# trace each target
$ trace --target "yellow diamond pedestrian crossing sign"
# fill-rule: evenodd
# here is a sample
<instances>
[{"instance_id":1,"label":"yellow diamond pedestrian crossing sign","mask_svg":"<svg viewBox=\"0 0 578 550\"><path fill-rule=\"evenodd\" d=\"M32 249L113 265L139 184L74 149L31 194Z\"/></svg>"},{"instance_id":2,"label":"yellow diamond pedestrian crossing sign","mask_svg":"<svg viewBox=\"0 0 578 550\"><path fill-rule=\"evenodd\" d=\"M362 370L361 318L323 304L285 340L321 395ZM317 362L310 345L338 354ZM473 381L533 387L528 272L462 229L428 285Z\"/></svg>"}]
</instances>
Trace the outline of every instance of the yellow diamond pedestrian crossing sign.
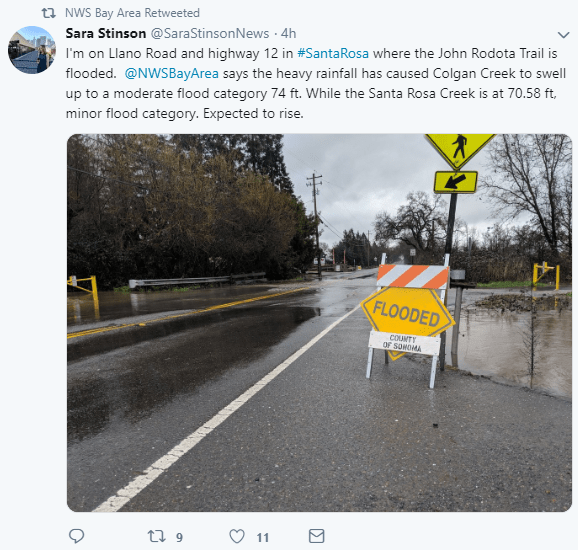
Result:
<instances>
[{"instance_id":1,"label":"yellow diamond pedestrian crossing sign","mask_svg":"<svg viewBox=\"0 0 578 550\"><path fill-rule=\"evenodd\" d=\"M434 193L439 194L449 194L453 193L466 194L471 194L475 193L477 188L478 172L474 171L451 172L447 171L439 171L435 173L434 186Z\"/></svg>"},{"instance_id":2,"label":"yellow diamond pedestrian crossing sign","mask_svg":"<svg viewBox=\"0 0 578 550\"><path fill-rule=\"evenodd\" d=\"M454 170L458 170L463 166L489 142L496 134L425 134L427 138L434 147Z\"/></svg>"}]
</instances>

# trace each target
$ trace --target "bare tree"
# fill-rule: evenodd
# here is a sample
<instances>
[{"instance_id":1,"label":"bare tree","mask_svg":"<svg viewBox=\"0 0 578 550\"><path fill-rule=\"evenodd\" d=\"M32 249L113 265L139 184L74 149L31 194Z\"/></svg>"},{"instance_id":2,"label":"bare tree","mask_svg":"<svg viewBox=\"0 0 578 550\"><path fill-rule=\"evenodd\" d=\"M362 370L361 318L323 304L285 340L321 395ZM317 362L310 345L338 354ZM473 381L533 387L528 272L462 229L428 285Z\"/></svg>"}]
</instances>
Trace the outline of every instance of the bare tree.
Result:
<instances>
[{"instance_id":1,"label":"bare tree","mask_svg":"<svg viewBox=\"0 0 578 550\"><path fill-rule=\"evenodd\" d=\"M523 350L523 354L526 360L528 372L530 379L530 388L533 388L534 375L536 374L537 356L541 345L539 321L537 313L537 307L531 292L530 299L530 316L525 322L522 334Z\"/></svg>"},{"instance_id":2,"label":"bare tree","mask_svg":"<svg viewBox=\"0 0 578 550\"><path fill-rule=\"evenodd\" d=\"M489 251L504 255L508 253L513 241L512 234L517 228L511 228L497 224L492 225L494 226L488 228L487 232L482 234L482 240L484 248Z\"/></svg>"},{"instance_id":3,"label":"bare tree","mask_svg":"<svg viewBox=\"0 0 578 550\"><path fill-rule=\"evenodd\" d=\"M561 210L560 221L560 230L562 243L566 246L569 256L572 256L572 173L570 169L565 173L561 193L561 200L559 205Z\"/></svg>"},{"instance_id":4,"label":"bare tree","mask_svg":"<svg viewBox=\"0 0 578 550\"><path fill-rule=\"evenodd\" d=\"M441 238L444 234L447 221L447 215L445 211L446 204L439 195L432 196L422 191L408 193L406 199L408 203L399 207L395 216L384 211L378 214L374 223L377 241L386 244L390 241L397 240L411 247L415 247L422 251L426 250L430 251L434 249L437 235Z\"/></svg>"},{"instance_id":5,"label":"bare tree","mask_svg":"<svg viewBox=\"0 0 578 550\"><path fill-rule=\"evenodd\" d=\"M498 137L489 147L489 166L494 174L482 178L483 188L493 204L495 214L505 219L514 219L525 213L532 215L532 223L539 227L552 252L557 256L559 252L559 240L562 239L567 249L571 251L571 196L572 186L571 163L571 142L567 135L553 134L506 134Z\"/></svg>"}]
</instances>

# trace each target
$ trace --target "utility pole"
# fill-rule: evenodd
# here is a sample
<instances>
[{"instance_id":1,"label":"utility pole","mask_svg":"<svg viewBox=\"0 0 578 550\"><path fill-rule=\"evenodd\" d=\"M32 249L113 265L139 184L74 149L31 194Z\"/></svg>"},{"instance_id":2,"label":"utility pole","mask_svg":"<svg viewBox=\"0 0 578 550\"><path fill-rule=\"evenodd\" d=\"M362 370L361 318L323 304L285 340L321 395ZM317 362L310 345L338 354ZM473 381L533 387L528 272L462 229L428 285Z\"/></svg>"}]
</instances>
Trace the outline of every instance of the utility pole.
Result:
<instances>
[{"instance_id":1,"label":"utility pole","mask_svg":"<svg viewBox=\"0 0 578 550\"><path fill-rule=\"evenodd\" d=\"M367 266L369 269L370 265L370 232L368 229L368 238L367 257Z\"/></svg>"},{"instance_id":2,"label":"utility pole","mask_svg":"<svg viewBox=\"0 0 578 550\"><path fill-rule=\"evenodd\" d=\"M316 200L317 191L316 190L316 178L320 178L323 176L321 175L316 176L314 172L311 178L305 178L308 180L312 180L312 184L307 183L306 186L312 186L312 190L314 202L315 219L316 227L315 225L316 233L316 245L317 249L318 271L318 276L321 281L322 276L321 273L321 263L319 243L318 217L317 213ZM322 182L319 182L319 185L322 185Z\"/></svg>"}]
</instances>

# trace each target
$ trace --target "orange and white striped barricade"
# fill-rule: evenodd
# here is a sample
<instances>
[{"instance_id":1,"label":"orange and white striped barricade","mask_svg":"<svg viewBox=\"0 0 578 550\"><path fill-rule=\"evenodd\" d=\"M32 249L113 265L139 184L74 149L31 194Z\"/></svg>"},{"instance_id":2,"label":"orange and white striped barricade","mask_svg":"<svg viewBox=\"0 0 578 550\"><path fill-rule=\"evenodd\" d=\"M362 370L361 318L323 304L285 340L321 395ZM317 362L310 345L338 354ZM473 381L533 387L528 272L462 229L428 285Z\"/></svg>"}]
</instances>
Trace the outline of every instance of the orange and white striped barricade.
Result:
<instances>
[{"instance_id":1,"label":"orange and white striped barricade","mask_svg":"<svg viewBox=\"0 0 578 550\"><path fill-rule=\"evenodd\" d=\"M374 349L384 349L394 361L406 353L417 353L433 356L430 380L430 389L434 387L436 367L440 351L440 334L455 324L444 303L445 294L449 281L449 257L446 255L446 266L407 265L383 264L379 266L377 278L378 290L360 304L372 325L373 329L370 334L366 377L370 379Z\"/></svg>"}]
</instances>

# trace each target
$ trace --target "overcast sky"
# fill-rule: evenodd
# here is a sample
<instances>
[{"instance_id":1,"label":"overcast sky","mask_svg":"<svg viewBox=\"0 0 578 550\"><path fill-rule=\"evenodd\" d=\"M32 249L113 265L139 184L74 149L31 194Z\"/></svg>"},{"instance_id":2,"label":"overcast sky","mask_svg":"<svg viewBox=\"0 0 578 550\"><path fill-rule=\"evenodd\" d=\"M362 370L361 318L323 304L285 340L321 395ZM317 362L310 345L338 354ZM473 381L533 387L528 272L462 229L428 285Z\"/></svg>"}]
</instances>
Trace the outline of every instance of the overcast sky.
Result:
<instances>
[{"instance_id":1,"label":"overcast sky","mask_svg":"<svg viewBox=\"0 0 578 550\"><path fill-rule=\"evenodd\" d=\"M317 135L284 134L284 159L297 196L301 196L309 212L313 212L312 187L306 187L306 178L311 176L314 170L323 176L317 201L317 206L322 218L334 227L338 236L325 227L320 240L331 246L339 241L343 231L351 228L366 235L369 229L372 242L374 235L373 223L378 212L385 210L394 214L409 192L421 190L432 194L435 171L451 170L446 162L422 135L321 134ZM491 210L480 191L480 181L475 195L459 194L456 215L483 233L498 220L492 216ZM480 171L480 177L489 170L484 167L488 160L483 149L462 169ZM444 197L449 207L450 195Z\"/></svg>"}]
</instances>

